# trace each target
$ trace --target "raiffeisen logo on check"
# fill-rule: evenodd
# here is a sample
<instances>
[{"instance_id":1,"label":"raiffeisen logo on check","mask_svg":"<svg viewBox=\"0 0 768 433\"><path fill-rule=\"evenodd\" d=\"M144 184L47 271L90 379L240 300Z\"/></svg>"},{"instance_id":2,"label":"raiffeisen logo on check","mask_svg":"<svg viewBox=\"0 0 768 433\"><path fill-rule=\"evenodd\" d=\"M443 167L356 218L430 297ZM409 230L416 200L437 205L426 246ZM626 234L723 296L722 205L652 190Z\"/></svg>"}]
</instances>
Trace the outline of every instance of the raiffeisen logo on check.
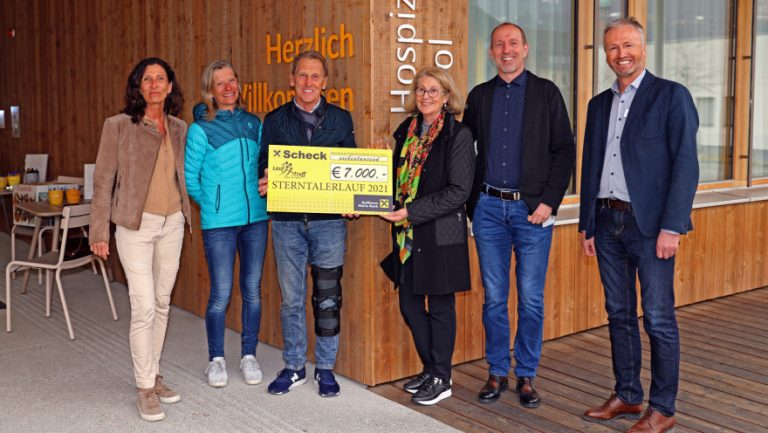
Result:
<instances>
[{"instance_id":1,"label":"raiffeisen logo on check","mask_svg":"<svg viewBox=\"0 0 768 433\"><path fill-rule=\"evenodd\" d=\"M273 144L269 147L267 209L271 212L322 213L337 214L365 214L374 215L390 212L393 208L392 150L386 149L317 147L305 146L277 145Z\"/></svg>"}]
</instances>

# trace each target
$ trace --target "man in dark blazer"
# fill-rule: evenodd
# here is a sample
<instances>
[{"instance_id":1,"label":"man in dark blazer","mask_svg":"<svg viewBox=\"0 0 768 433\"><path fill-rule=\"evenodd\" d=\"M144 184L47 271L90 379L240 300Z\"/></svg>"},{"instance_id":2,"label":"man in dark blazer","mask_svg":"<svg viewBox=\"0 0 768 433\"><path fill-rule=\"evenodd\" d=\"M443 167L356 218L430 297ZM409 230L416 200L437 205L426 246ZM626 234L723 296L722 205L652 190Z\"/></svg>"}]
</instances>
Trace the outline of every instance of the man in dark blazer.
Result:
<instances>
[{"instance_id":1,"label":"man in dark blazer","mask_svg":"<svg viewBox=\"0 0 768 433\"><path fill-rule=\"evenodd\" d=\"M590 409L583 416L589 421L603 422L616 418L640 419L628 432L665 432L673 428L679 372L679 337L674 308L674 259L680 236L692 229L690 215L699 177L696 140L698 115L689 91L681 84L655 77L645 69L646 55L643 26L631 18L615 21L606 28L604 35L606 61L617 77L612 87L593 98L589 103L583 154L579 231L586 256L596 256L606 297L614 374L616 381L614 393L602 406ZM641 345L637 315L636 277L640 280L644 327L649 337L651 350L651 379L649 406L642 418L643 391L640 379Z\"/></svg>"},{"instance_id":2,"label":"man in dark blazer","mask_svg":"<svg viewBox=\"0 0 768 433\"><path fill-rule=\"evenodd\" d=\"M476 140L477 160L472 192L467 205L477 246L484 289L483 322L486 336L485 345L490 377L478 396L482 403L495 402L507 388L510 365L510 327L508 307L511 254L515 251L518 301L517 333L514 346L516 386L522 406L531 408L539 406L540 398L533 384L540 358L543 333L544 288L555 215L570 181L575 159L575 145L564 100L556 85L524 69L528 46L523 28L511 23L502 23L492 31L489 55L496 65L498 75L489 81L477 86L470 92L463 121L472 131Z\"/></svg>"}]
</instances>

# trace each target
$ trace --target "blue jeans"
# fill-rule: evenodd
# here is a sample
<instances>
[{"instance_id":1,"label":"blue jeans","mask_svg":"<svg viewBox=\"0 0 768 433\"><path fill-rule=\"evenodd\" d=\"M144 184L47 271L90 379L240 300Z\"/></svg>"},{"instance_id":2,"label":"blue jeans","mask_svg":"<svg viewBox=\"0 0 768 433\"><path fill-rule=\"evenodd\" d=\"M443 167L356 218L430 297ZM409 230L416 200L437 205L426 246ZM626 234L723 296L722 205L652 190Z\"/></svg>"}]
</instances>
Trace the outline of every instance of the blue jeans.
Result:
<instances>
[{"instance_id":1,"label":"blue jeans","mask_svg":"<svg viewBox=\"0 0 768 433\"><path fill-rule=\"evenodd\" d=\"M649 337L651 353L651 380L649 406L668 416L675 414L675 401L678 387L680 351L679 336L674 307L674 257L666 260L656 258L656 238L643 236L632 213L608 208L598 208L596 221L595 244L601 278L604 287L608 317L614 375L616 380L615 392L622 401L629 404L641 404L643 400L643 391L640 379L641 361L641 345L637 315L637 301L636 276L640 280L644 328Z\"/></svg>"},{"instance_id":2,"label":"blue jeans","mask_svg":"<svg viewBox=\"0 0 768 433\"><path fill-rule=\"evenodd\" d=\"M511 255L514 249L516 261L516 280L518 303L517 331L514 344L515 372L516 377L535 377L541 354L543 332L544 290L553 226L544 227L527 222L528 208L522 200L508 201L481 193L474 212L473 227L484 290L483 319L486 354L490 374L505 376L509 373L511 363L510 354L510 326L508 308L508 301L510 289L510 277Z\"/></svg>"},{"instance_id":3,"label":"blue jeans","mask_svg":"<svg viewBox=\"0 0 768 433\"><path fill-rule=\"evenodd\" d=\"M260 295L260 286L267 239L268 225L267 220L246 225L203 230L203 239L211 287L205 318L210 361L215 357L224 357L224 336L226 321L226 311L232 292L235 253L239 252L240 262L240 288L242 300L242 339L241 356L250 354L255 355L260 327L261 310Z\"/></svg>"},{"instance_id":4,"label":"blue jeans","mask_svg":"<svg viewBox=\"0 0 768 433\"><path fill-rule=\"evenodd\" d=\"M286 367L295 370L305 367L307 349L306 308L307 292L307 264L322 268L335 268L343 265L347 230L346 221L342 219L312 221L272 221L273 244L282 299L281 308L281 321L284 347L283 356ZM317 369L333 369L338 351L339 335L331 337L316 336L315 359Z\"/></svg>"}]
</instances>

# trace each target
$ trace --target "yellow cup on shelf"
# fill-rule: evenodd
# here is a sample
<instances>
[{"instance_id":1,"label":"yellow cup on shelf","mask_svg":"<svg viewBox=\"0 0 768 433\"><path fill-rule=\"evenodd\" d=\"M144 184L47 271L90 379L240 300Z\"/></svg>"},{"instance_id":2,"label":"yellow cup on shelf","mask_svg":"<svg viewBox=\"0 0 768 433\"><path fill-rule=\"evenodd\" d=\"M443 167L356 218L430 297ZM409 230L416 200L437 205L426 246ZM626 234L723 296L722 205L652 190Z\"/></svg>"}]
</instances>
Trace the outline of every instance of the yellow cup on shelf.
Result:
<instances>
[{"instance_id":1,"label":"yellow cup on shelf","mask_svg":"<svg viewBox=\"0 0 768 433\"><path fill-rule=\"evenodd\" d=\"M4 189L7 186L8 182L7 177L3 176L0 176L0 189Z\"/></svg>"},{"instance_id":2,"label":"yellow cup on shelf","mask_svg":"<svg viewBox=\"0 0 768 433\"><path fill-rule=\"evenodd\" d=\"M74 205L78 204L80 202L81 194L79 188L72 188L66 190L66 200L67 204Z\"/></svg>"},{"instance_id":3,"label":"yellow cup on shelf","mask_svg":"<svg viewBox=\"0 0 768 433\"><path fill-rule=\"evenodd\" d=\"M53 206L62 206L63 204L64 195L64 191L60 190L49 190L48 193L48 197L49 203Z\"/></svg>"},{"instance_id":4,"label":"yellow cup on shelf","mask_svg":"<svg viewBox=\"0 0 768 433\"><path fill-rule=\"evenodd\" d=\"M9 174L7 178L9 186L13 186L18 185L21 181L21 175L19 174L11 175Z\"/></svg>"}]
</instances>

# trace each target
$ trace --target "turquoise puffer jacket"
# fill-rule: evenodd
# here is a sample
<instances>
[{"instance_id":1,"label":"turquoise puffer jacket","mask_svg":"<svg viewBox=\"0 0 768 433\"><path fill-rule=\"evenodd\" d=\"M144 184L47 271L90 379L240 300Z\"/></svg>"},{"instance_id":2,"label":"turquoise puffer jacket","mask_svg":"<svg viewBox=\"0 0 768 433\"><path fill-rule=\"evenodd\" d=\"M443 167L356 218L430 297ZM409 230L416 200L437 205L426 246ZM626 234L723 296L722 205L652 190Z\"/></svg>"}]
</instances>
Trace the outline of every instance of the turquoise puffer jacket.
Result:
<instances>
[{"instance_id":1,"label":"turquoise puffer jacket","mask_svg":"<svg viewBox=\"0 0 768 433\"><path fill-rule=\"evenodd\" d=\"M225 110L219 110L214 121L206 121L207 107L203 104L198 104L193 111L195 121L189 128L187 136L185 162L185 173L187 190L190 197L200 205L202 230L209 229L244 225L268 219L265 199L259 196L257 166L259 150L261 143L261 122L258 117L238 107L232 112Z\"/></svg>"}]
</instances>

